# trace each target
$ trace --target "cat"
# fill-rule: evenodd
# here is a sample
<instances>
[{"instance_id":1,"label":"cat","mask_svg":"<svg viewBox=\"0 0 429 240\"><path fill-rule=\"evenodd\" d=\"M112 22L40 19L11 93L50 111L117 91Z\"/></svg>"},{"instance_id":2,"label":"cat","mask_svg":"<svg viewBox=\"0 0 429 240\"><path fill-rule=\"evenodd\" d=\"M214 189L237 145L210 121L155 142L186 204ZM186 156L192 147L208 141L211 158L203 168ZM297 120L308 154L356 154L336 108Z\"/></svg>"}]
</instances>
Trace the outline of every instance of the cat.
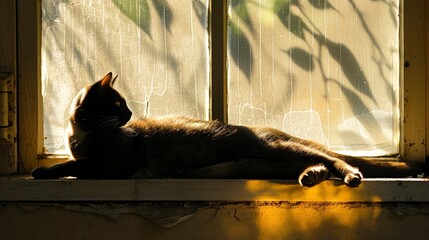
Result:
<instances>
[{"instance_id":1,"label":"cat","mask_svg":"<svg viewBox=\"0 0 429 240\"><path fill-rule=\"evenodd\" d=\"M217 121L207 121L184 117L174 117L159 119L144 118L130 121L132 113L127 106L126 101L113 86L117 76L112 79L112 73L109 73L100 80L80 91L73 101L70 121L69 146L74 159L49 167L38 167L31 172L34 179L52 179L71 176L81 179L165 178L220 178L243 179L297 179L302 186L311 187L331 177L340 178L348 187L358 187L363 179L362 171L368 177L402 177L415 176L423 171L424 164L397 162L378 161L338 154L317 143L291 136L277 129L262 127L250 127L227 124Z\"/></svg>"}]
</instances>

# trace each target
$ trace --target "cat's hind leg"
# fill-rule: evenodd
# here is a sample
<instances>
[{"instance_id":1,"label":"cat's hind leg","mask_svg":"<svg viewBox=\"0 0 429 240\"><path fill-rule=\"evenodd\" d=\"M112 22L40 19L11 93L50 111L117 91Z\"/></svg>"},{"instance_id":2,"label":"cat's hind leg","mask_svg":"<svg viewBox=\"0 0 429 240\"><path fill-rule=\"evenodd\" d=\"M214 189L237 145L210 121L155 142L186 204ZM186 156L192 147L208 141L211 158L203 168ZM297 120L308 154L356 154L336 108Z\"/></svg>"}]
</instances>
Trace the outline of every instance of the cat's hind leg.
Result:
<instances>
[{"instance_id":1,"label":"cat's hind leg","mask_svg":"<svg viewBox=\"0 0 429 240\"><path fill-rule=\"evenodd\" d=\"M298 179L300 185L307 187L311 187L316 185L329 178L331 175L330 171L325 166L320 164L320 165L311 166L305 169L301 174Z\"/></svg>"},{"instance_id":2,"label":"cat's hind leg","mask_svg":"<svg viewBox=\"0 0 429 240\"><path fill-rule=\"evenodd\" d=\"M311 187L318 184L323 181L327 179L333 175L341 178L346 185L350 187L358 187L360 184L363 177L362 173L357 169L346 164L342 164L339 170L335 169L336 174L331 174L331 171L324 165L320 164L320 165L311 166L304 170L299 177L298 182L303 186L307 187Z\"/></svg>"},{"instance_id":3,"label":"cat's hind leg","mask_svg":"<svg viewBox=\"0 0 429 240\"><path fill-rule=\"evenodd\" d=\"M363 177L362 173L358 170L357 169L353 169L353 170L345 174L345 176L343 180L346 185L350 187L358 187L360 184L363 178Z\"/></svg>"},{"instance_id":4,"label":"cat's hind leg","mask_svg":"<svg viewBox=\"0 0 429 240\"><path fill-rule=\"evenodd\" d=\"M292 141L274 141L269 143L268 144L265 154L272 159L279 159L293 163L299 162L305 164L307 164L306 167L310 166L310 169L304 171L303 180L307 186L308 185L316 184L324 180L318 180L318 175L322 174L317 172L322 169L314 169L313 166L322 165L333 175L342 179L345 184L350 187L355 187L359 186L363 177L362 173L356 168L350 165L341 159L331 156L325 152L317 148L296 142ZM324 173L325 169L321 172Z\"/></svg>"}]
</instances>

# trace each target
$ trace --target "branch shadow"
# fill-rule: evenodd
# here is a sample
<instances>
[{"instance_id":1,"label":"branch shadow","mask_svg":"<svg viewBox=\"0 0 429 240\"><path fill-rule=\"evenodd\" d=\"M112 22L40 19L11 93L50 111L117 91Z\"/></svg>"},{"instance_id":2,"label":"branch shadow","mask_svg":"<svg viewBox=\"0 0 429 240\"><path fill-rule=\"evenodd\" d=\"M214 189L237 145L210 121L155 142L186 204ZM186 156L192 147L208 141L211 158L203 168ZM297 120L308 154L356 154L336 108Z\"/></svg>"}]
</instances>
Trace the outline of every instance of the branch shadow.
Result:
<instances>
[{"instance_id":1,"label":"branch shadow","mask_svg":"<svg viewBox=\"0 0 429 240\"><path fill-rule=\"evenodd\" d=\"M310 31L310 30L300 17L295 14L291 12L291 6L296 5L296 6L300 6L299 1L297 0L275 0L273 8L273 10L285 28L286 28L293 34L304 41L306 41L304 33L304 31Z\"/></svg>"},{"instance_id":2,"label":"branch shadow","mask_svg":"<svg viewBox=\"0 0 429 240\"><path fill-rule=\"evenodd\" d=\"M292 47L288 49L280 49L295 65L308 72L313 72L317 66L321 71L321 78L328 89L328 84L333 83L340 87L353 113L357 116L371 112L370 106L363 100L366 96L375 107L380 107L379 98L376 97L372 87L373 79L369 79L354 53L346 44L337 42L333 40L321 32L310 18L306 16L305 9L303 9L304 0L274 0L271 11L279 20L283 28L303 42L311 49L311 42L316 41L319 48L319 54L308 51L301 47ZM257 3L253 1L238 0L230 3L229 7L235 14L235 19L229 21L228 34L228 49L230 56L240 71L244 72L249 83L251 80L253 60L257 50L253 49L253 42L258 39L252 32L244 31L244 28L252 29L253 23L249 17L249 11L245 3L256 5L261 8L267 9L266 3ZM392 69L381 45L377 40L363 14L354 1L348 1L360 27L374 49L376 54L379 58L370 60L378 71L381 80L385 86L384 90L393 104L397 101L392 84L388 79L385 69ZM347 87L326 74L323 64L327 59L322 59L321 48L326 48L329 57L335 61L352 88ZM343 18L348 16L343 13L328 0L306 0L315 9L334 12ZM360 122L373 137L382 133L382 129L375 117L369 114L365 122ZM381 1L388 6L389 16L396 27L397 19L395 5L382 0L371 0L375 1ZM239 20L240 25L236 25Z\"/></svg>"},{"instance_id":3,"label":"branch shadow","mask_svg":"<svg viewBox=\"0 0 429 240\"><path fill-rule=\"evenodd\" d=\"M248 39L241 29L236 24L231 21L227 24L229 25L228 32L228 51L233 61L246 76L246 79L250 82L252 70L253 60L253 56L251 47Z\"/></svg>"},{"instance_id":4,"label":"branch shadow","mask_svg":"<svg viewBox=\"0 0 429 240\"><path fill-rule=\"evenodd\" d=\"M350 49L346 45L334 42L330 40L319 35L315 35L315 39L322 45L326 46L331 56L340 66L343 72L347 79L356 90L370 98L377 106L378 104L375 98L369 85L369 82L356 58ZM349 103L355 103L350 101L349 101Z\"/></svg>"},{"instance_id":5,"label":"branch shadow","mask_svg":"<svg viewBox=\"0 0 429 240\"><path fill-rule=\"evenodd\" d=\"M314 24L303 14L298 15L290 8L302 9L303 0L274 0L271 11L280 22L282 27L309 46L311 41L315 40L320 48L325 47L328 51L329 56L340 66L343 73L352 88L341 87L354 114L361 114L371 111L361 97L366 96L377 106L379 104L369 84L370 79L366 76L358 60L350 48L329 38L320 32ZM235 13L236 21L228 20L228 52L232 60L244 74L249 82L252 80L252 68L254 64L254 55L256 50L252 49L252 41L258 37L254 35L254 25L248 4L260 4L252 1L232 0L229 6L230 10ZM148 0L130 1L110 0L120 12L129 19L137 26L153 41L154 30L152 24L159 20L167 33L172 34L172 24L175 19L171 5L167 0ZM322 79L326 86L332 82L340 87L339 82L328 77L322 65L324 59L316 53L312 53L301 47L292 47L288 49L280 49L295 65L308 72L313 72L317 68L322 69ZM385 70L387 65L385 55L365 19L363 14L357 7L355 2L349 1L355 12L358 21L379 55L380 59L374 60L387 88L387 92L391 93L393 86L387 81ZM165 48L165 52L154 49L148 49L155 56L165 56L166 64L175 76L179 76L178 67L181 61ZM201 1L193 0L191 6L198 21L203 27L207 27L206 21L208 14L207 9ZM316 9L330 11L345 16L328 0L307 0L310 5ZM50 3L42 10L53 19L58 18L61 12L58 6L62 3L69 3L69 0L61 0ZM75 54L75 60L81 63L85 62L83 50L76 47L72 50ZM98 44L102 52L114 59L107 42ZM85 70L90 79L98 79L93 68L89 67ZM393 22L397 18L391 15L395 12L394 6L382 0L378 0L390 6L389 11ZM192 86L185 86L185 95L190 95ZM46 54L52 57L54 53L48 47ZM74 71L71 66L67 65L68 71L72 75ZM124 85L126 92L132 92L131 88ZM194 98L190 97L187 101L194 102ZM149 40L140 44L150 44ZM392 101L397 101L392 93ZM76 37L75 41L83 41ZM295 82L299 76L294 76ZM61 38L54 41L61 42ZM201 68L197 65L197 71ZM196 77L201 76L197 73ZM179 77L175 80L180 81Z\"/></svg>"}]
</instances>

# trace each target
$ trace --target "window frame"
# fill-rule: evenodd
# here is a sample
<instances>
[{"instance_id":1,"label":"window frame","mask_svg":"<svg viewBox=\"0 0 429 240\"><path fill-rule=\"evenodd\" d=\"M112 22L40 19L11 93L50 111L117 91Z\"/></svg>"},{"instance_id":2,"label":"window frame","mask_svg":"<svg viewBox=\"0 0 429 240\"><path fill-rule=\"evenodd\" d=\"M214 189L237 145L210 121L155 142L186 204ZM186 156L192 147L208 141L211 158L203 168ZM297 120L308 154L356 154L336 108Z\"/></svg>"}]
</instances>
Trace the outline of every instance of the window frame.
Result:
<instances>
[{"instance_id":1,"label":"window frame","mask_svg":"<svg viewBox=\"0 0 429 240\"><path fill-rule=\"evenodd\" d=\"M17 34L18 124L18 139L19 173L27 173L39 165L49 165L59 160L63 160L65 156L48 156L43 153L43 121L41 87L41 0L35 1L24 1L16 0L17 14ZM426 124L429 120L426 116L429 108L425 103L429 97L426 93L426 83L429 79L425 70L429 65L426 59L427 43L426 38L429 27L428 20L429 5L424 0L412 1L406 1L402 0L400 4L401 20L400 37L401 63L401 130L400 155L406 161L416 161L423 162L429 153L429 148L426 148L426 140L429 134L426 130ZM209 9L211 58L211 66L210 77L212 90L211 97L211 118L227 122L226 55L227 0L217 1L211 0Z\"/></svg>"},{"instance_id":2,"label":"window frame","mask_svg":"<svg viewBox=\"0 0 429 240\"><path fill-rule=\"evenodd\" d=\"M0 178L0 202L27 201L35 202L46 201L65 201L69 202L108 201L118 202L143 201L263 201L310 202L337 203L346 203L369 202L373 203L390 202L399 202L416 203L429 202L429 179L364 179L360 186L356 188L351 188L334 180L325 181L311 188L304 188L295 181L287 180L278 181L260 180L243 180L201 179L197 180L189 179L146 179L124 180L31 180L19 178Z\"/></svg>"}]
</instances>

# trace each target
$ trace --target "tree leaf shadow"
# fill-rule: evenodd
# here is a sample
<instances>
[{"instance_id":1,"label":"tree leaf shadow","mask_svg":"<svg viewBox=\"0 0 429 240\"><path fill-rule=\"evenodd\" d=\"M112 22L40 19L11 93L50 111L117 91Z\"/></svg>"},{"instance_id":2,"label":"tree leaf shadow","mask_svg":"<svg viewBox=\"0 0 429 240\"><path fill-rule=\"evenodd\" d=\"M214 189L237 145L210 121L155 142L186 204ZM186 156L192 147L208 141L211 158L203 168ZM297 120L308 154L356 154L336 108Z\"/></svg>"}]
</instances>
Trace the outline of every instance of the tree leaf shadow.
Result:
<instances>
[{"instance_id":1,"label":"tree leaf shadow","mask_svg":"<svg viewBox=\"0 0 429 240\"><path fill-rule=\"evenodd\" d=\"M333 10L342 16L344 16L327 0L308 0L308 1L314 8L319 9L331 9Z\"/></svg>"},{"instance_id":2,"label":"tree leaf shadow","mask_svg":"<svg viewBox=\"0 0 429 240\"><path fill-rule=\"evenodd\" d=\"M348 80L356 90L357 90L368 97L376 104L378 104L375 98L369 85L369 82L363 71L356 58L350 49L345 45L340 43L336 43L330 40L319 35L315 35L316 40L322 45L326 46L329 53L332 57L341 67L342 71Z\"/></svg>"},{"instance_id":3,"label":"tree leaf shadow","mask_svg":"<svg viewBox=\"0 0 429 240\"><path fill-rule=\"evenodd\" d=\"M167 1L165 0L152 0L152 4L153 4L160 19L163 19L165 22L165 26L168 31L171 32L171 28L170 27L173 20L173 15L172 10Z\"/></svg>"},{"instance_id":4,"label":"tree leaf shadow","mask_svg":"<svg viewBox=\"0 0 429 240\"><path fill-rule=\"evenodd\" d=\"M148 4L146 0L130 1L112 0L112 1L122 13L126 16L138 26L150 37L151 37L151 16Z\"/></svg>"},{"instance_id":5,"label":"tree leaf shadow","mask_svg":"<svg viewBox=\"0 0 429 240\"><path fill-rule=\"evenodd\" d=\"M230 0L229 3L230 7L232 7L232 9L237 15L240 19L249 29L251 34L253 34L253 26L249 12L247 6L247 1L239 0Z\"/></svg>"},{"instance_id":6,"label":"tree leaf shadow","mask_svg":"<svg viewBox=\"0 0 429 240\"><path fill-rule=\"evenodd\" d=\"M194 10L198 17L198 19L202 27L203 26L205 29L207 26L207 7L202 3L198 0L192 0L192 5Z\"/></svg>"},{"instance_id":7,"label":"tree leaf shadow","mask_svg":"<svg viewBox=\"0 0 429 240\"><path fill-rule=\"evenodd\" d=\"M249 41L245 35L235 23L229 20L228 37L228 48L230 55L235 63L239 68L246 76L248 81L250 81L250 78L252 69L253 58Z\"/></svg>"},{"instance_id":8,"label":"tree leaf shadow","mask_svg":"<svg viewBox=\"0 0 429 240\"><path fill-rule=\"evenodd\" d=\"M273 10L284 26L293 34L299 38L305 40L305 38L304 33L303 35L304 30L309 30L309 29L305 23L304 23L300 17L292 13L291 13L290 9L291 5L299 5L299 3L295 0L290 1L288 0L275 0L273 7Z\"/></svg>"},{"instance_id":9,"label":"tree leaf shadow","mask_svg":"<svg viewBox=\"0 0 429 240\"><path fill-rule=\"evenodd\" d=\"M332 82L336 84L340 87L346 98L355 116L358 116L370 112L370 110L365 104L359 96L351 90L343 85L337 81L333 79L328 79ZM369 134L370 133L375 138L375 134L383 133L382 129L377 120L373 115L369 115L367 121L366 120L367 123L362 122L362 124Z\"/></svg>"},{"instance_id":10,"label":"tree leaf shadow","mask_svg":"<svg viewBox=\"0 0 429 240\"><path fill-rule=\"evenodd\" d=\"M309 53L303 49L298 47L294 47L287 50L281 50L286 53L287 53L294 63L296 64L303 69L307 71L313 71L314 69L314 64L313 55Z\"/></svg>"},{"instance_id":11,"label":"tree leaf shadow","mask_svg":"<svg viewBox=\"0 0 429 240\"><path fill-rule=\"evenodd\" d=\"M46 19L45 20L49 19L49 21L54 21L60 18L61 14L60 5L62 3L68 3L69 0L60 0L56 1L44 1L42 5L43 10L41 11L42 15L42 18Z\"/></svg>"}]
</instances>

